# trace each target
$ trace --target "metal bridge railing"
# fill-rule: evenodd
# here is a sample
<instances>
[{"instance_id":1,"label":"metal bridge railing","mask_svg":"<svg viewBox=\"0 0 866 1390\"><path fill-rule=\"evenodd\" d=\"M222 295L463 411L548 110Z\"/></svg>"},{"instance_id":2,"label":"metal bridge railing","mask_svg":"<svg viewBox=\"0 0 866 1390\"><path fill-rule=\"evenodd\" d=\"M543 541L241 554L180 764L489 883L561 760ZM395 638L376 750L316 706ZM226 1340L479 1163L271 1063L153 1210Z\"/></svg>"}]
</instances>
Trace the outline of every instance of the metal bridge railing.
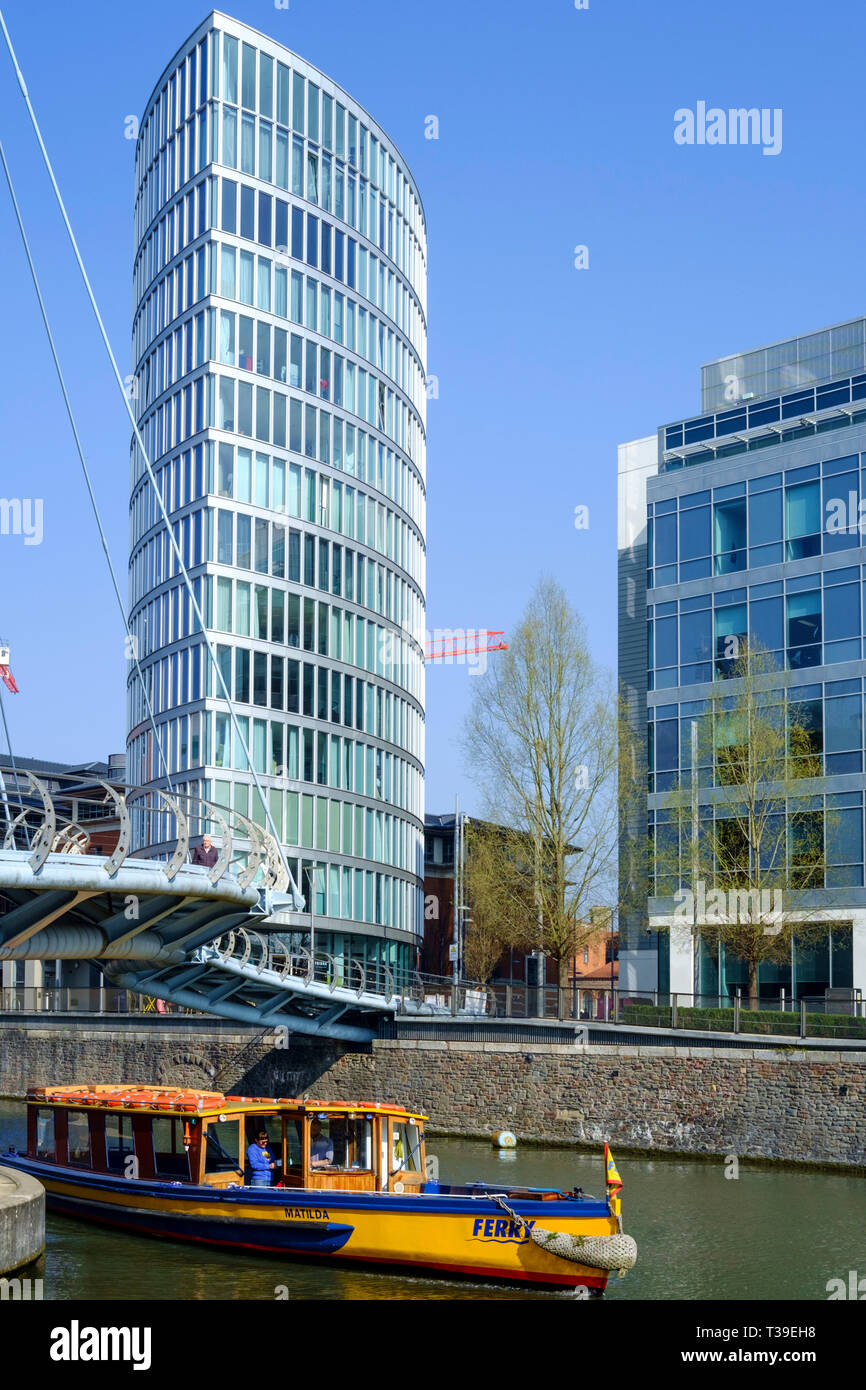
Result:
<instances>
[{"instance_id":1,"label":"metal bridge railing","mask_svg":"<svg viewBox=\"0 0 866 1390\"><path fill-rule=\"evenodd\" d=\"M41 987L18 986L0 988L0 1017L24 1013L53 1014L133 1015L191 1014L195 1011L172 1003L124 989L111 988Z\"/></svg>"},{"instance_id":2,"label":"metal bridge railing","mask_svg":"<svg viewBox=\"0 0 866 1390\"><path fill-rule=\"evenodd\" d=\"M103 856L108 877L112 877L126 860L158 856L170 881L190 859L190 836L211 835L218 850L215 864L206 868L210 883L217 883L227 873L232 871L243 888L254 881L268 888L291 892L299 911L303 900L286 867L276 841L267 829L238 812L183 791L168 791L156 786L139 787L107 782L95 777L88 784L82 775L55 774L40 778L23 769L14 774L5 769L0 775L0 831L3 849L25 852L35 873L51 854ZM100 830L98 843L82 823L103 819L116 825L113 844L100 843L110 832ZM237 853L237 840L244 842Z\"/></svg>"},{"instance_id":3,"label":"metal bridge railing","mask_svg":"<svg viewBox=\"0 0 866 1390\"><path fill-rule=\"evenodd\" d=\"M355 956L335 955L317 950L312 952L306 948L291 948L276 935L257 932L246 928L239 928L216 940L203 950L205 954L236 963L250 973L272 972L286 982L295 981L304 985L324 985L333 992L340 991L351 993L358 998L373 995L389 1003L397 995L400 982L388 966L380 963L365 962Z\"/></svg>"}]
</instances>

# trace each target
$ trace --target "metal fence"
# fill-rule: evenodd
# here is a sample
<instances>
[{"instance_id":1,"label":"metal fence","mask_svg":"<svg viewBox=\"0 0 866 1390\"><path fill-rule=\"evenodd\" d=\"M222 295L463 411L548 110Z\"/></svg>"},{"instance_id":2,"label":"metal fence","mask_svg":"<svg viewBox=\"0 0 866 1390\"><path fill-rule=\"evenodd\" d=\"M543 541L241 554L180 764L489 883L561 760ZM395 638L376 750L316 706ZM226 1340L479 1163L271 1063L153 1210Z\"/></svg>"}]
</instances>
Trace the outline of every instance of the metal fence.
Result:
<instances>
[{"instance_id":1,"label":"metal fence","mask_svg":"<svg viewBox=\"0 0 866 1390\"><path fill-rule=\"evenodd\" d=\"M866 1001L859 990L833 990L822 996L794 999L784 993L757 999L739 995L694 995L650 991L640 992L594 985L591 989L574 985L564 988L549 984L533 986L521 981L493 981L487 984L417 974L400 1002L398 1016L442 1017L449 1015L465 1020L513 1019L558 1022L614 1024L634 1028L652 1028L799 1037L866 1039Z\"/></svg>"},{"instance_id":2,"label":"metal fence","mask_svg":"<svg viewBox=\"0 0 866 1390\"><path fill-rule=\"evenodd\" d=\"M289 951L280 943L269 943L266 953L258 950L257 934L238 933L230 951L222 942L222 952L246 963L334 988L377 994L391 1003L399 1021L459 1019L464 1027L505 1020L576 1026L595 1023L636 1031L654 1029L799 1038L866 1040L866 1000L859 990L835 990L822 996L794 999L785 994L757 999L741 996L698 995L570 986L532 985L511 979L484 983L416 973L405 974L353 959ZM115 988L27 987L0 988L0 1015L29 1014L153 1015L192 1014L197 1011L133 991Z\"/></svg>"},{"instance_id":3,"label":"metal fence","mask_svg":"<svg viewBox=\"0 0 866 1390\"><path fill-rule=\"evenodd\" d=\"M866 1040L866 1001L859 990L832 990L823 995L794 998L782 991L778 996L744 997L738 989L732 996L706 995L614 992L608 1003L611 1021L628 1025L738 1034Z\"/></svg>"},{"instance_id":4,"label":"metal fence","mask_svg":"<svg viewBox=\"0 0 866 1390\"><path fill-rule=\"evenodd\" d=\"M149 996L126 990L109 987L98 988L50 987L19 987L0 988L0 1015L22 1013L119 1015L170 1014L190 1014L196 1011Z\"/></svg>"}]
</instances>

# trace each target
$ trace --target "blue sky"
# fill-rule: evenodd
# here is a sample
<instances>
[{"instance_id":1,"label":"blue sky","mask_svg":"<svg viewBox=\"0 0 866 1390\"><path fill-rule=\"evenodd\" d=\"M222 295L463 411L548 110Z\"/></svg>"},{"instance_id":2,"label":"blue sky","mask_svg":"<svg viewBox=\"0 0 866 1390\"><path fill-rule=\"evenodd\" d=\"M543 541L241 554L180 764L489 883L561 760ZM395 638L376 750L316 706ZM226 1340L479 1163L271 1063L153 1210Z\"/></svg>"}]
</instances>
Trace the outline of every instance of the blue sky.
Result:
<instances>
[{"instance_id":1,"label":"blue sky","mask_svg":"<svg viewBox=\"0 0 866 1390\"><path fill-rule=\"evenodd\" d=\"M540 573L555 574L584 614L597 660L616 665L616 445L699 409L700 363L863 313L862 258L864 216L862 70L866 14L855 4L730 0L722 7L606 0L503 3L407 5L401 0L291 0L289 9L238 0L222 8L309 58L369 108L408 159L424 199L429 237L429 370L440 383L428 415L428 627L513 628ZM0 535L0 635L9 638L21 694L5 699L15 752L65 760L102 757L125 746L123 630L113 598L5 189L0 184L0 408L3 496L44 499L43 544ZM133 143L123 138L126 116L139 113L166 61L208 10L187 0L61 5L8 0L4 12L122 370L130 371ZM122 584L126 584L128 428L68 247L4 48L0 53L0 129L13 170ZM454 741L474 681L464 666L428 668L428 810L482 809ZM702 102L719 107L782 108L782 151L766 157L758 147L681 146L674 143L674 111ZM573 527L577 505L589 506L589 529ZM439 140L424 139L428 115L439 117ZM577 245L589 247L588 269L573 266Z\"/></svg>"}]
</instances>

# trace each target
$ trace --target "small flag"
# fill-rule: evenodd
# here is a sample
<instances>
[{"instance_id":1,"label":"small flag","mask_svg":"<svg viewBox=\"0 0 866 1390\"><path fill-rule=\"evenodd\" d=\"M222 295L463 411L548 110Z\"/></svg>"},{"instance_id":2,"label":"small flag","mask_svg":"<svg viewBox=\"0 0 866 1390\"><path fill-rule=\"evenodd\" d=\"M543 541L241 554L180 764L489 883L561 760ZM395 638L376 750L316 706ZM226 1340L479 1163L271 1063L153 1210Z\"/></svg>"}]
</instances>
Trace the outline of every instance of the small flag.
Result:
<instances>
[{"instance_id":1,"label":"small flag","mask_svg":"<svg viewBox=\"0 0 866 1390\"><path fill-rule=\"evenodd\" d=\"M606 1177L606 1182L609 1187L621 1188L623 1184L609 1146L605 1143L604 1150Z\"/></svg>"}]
</instances>

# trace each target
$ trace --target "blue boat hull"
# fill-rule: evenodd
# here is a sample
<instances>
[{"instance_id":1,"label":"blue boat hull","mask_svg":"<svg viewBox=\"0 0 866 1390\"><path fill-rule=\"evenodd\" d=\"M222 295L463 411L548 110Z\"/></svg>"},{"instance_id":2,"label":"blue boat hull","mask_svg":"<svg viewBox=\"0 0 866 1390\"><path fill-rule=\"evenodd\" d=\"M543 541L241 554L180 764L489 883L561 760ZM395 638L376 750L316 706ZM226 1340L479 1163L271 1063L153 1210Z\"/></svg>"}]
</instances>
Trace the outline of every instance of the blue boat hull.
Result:
<instances>
[{"instance_id":1,"label":"blue boat hull","mask_svg":"<svg viewBox=\"0 0 866 1390\"><path fill-rule=\"evenodd\" d=\"M350 1225L330 1222L325 1225L294 1223L290 1226L215 1217L193 1217L177 1212L153 1212L130 1207L107 1209L104 1204L55 1194L48 1195L48 1207L53 1211L140 1234L204 1243L223 1247L279 1254L317 1255L334 1255L344 1247L355 1229Z\"/></svg>"}]
</instances>

